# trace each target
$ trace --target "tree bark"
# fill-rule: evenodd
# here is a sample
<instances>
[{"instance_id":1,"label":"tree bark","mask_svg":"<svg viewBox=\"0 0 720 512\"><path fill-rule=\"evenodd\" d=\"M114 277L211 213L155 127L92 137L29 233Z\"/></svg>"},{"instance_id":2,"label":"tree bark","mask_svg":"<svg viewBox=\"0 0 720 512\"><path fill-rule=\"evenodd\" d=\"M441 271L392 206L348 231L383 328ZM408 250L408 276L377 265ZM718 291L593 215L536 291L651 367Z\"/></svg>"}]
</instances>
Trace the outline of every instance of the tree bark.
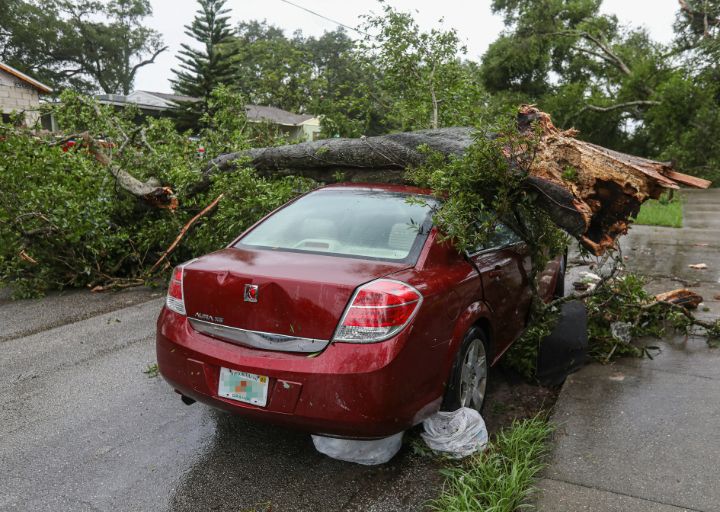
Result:
<instances>
[{"instance_id":1,"label":"tree bark","mask_svg":"<svg viewBox=\"0 0 720 512\"><path fill-rule=\"evenodd\" d=\"M562 131L553 126L549 115L531 106L521 106L518 116L518 127L529 136L534 136L534 126L540 126L539 140L524 187L535 193L536 202L558 226L576 238L594 254L599 255L614 245L617 237L627 232L631 216L636 216L642 203L648 199L659 197L664 190L677 188L681 184L706 189L711 182L677 172L667 163L658 162L613 151L577 139L575 130ZM475 129L465 127L457 127L355 139L331 139L285 146L254 149L216 157L205 169L198 190L208 186L210 175L215 172L229 172L242 165L252 166L261 175L274 177L292 175L305 176L323 182L352 181L405 183L405 169L425 163L428 153L422 147L449 156L462 156L474 141ZM571 177L567 174L568 167L574 170Z\"/></svg>"}]
</instances>

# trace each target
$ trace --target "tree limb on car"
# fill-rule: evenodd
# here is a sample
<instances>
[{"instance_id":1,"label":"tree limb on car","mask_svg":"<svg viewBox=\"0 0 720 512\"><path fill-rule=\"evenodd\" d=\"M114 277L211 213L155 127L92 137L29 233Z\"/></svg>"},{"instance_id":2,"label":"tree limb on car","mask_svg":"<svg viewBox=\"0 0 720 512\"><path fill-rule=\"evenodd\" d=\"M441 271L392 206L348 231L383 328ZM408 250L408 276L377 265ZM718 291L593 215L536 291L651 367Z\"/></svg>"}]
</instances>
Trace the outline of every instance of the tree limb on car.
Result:
<instances>
[{"instance_id":1,"label":"tree limb on car","mask_svg":"<svg viewBox=\"0 0 720 512\"><path fill-rule=\"evenodd\" d=\"M681 185L699 188L710 187L709 181L679 173L670 164L633 156L614 151L577 139L575 130L560 131L552 123L549 115L532 106L524 105L519 110L517 120L519 131L538 142L523 186L535 193L537 205L545 211L557 225L576 238L594 254L600 255L613 246L617 237L627 232L630 218L635 217L644 201L658 198L666 189L677 189ZM218 156L204 170L199 189L209 186L209 176L215 172L229 172L243 165L249 165L265 176L300 175L328 183L336 181L359 181L406 182L404 170L424 164L430 151L460 158L472 144L476 135L473 128L457 127L354 139L331 139L285 146L255 149Z\"/></svg>"}]
</instances>

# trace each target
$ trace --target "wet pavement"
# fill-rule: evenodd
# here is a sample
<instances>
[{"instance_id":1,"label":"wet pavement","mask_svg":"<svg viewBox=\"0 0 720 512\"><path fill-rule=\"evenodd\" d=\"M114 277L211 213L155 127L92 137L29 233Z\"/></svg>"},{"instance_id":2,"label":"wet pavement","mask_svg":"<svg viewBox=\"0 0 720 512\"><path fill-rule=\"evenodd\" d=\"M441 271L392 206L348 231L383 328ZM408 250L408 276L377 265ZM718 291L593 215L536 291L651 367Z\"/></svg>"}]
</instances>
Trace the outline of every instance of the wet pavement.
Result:
<instances>
[{"instance_id":1,"label":"wet pavement","mask_svg":"<svg viewBox=\"0 0 720 512\"><path fill-rule=\"evenodd\" d=\"M710 349L704 339L678 336L664 341L646 340L649 344L659 346L662 351L653 359L623 359L609 365L592 364L568 378L560 394L553 417L558 427L550 465L540 483L541 492L537 505L542 512L675 511L688 510L708 512L720 511L720 490L715 473L720 464L720 445L717 434L720 423L720 349ZM687 286L706 298L697 315L708 318L720 318L720 262L720 190L688 192L685 207L685 227L681 229L634 226L622 243L628 267L652 278L647 289L654 293ZM688 264L706 263L707 270L692 270Z\"/></svg>"},{"instance_id":2,"label":"wet pavement","mask_svg":"<svg viewBox=\"0 0 720 512\"><path fill-rule=\"evenodd\" d=\"M720 511L720 491L715 473L720 464L720 445L717 441L717 427L720 423L720 350L710 350L703 339L678 340L660 343L663 352L653 360L624 360L609 366L591 365L567 379L552 419L558 425L552 462L541 485L543 492L538 504L539 511L555 512L574 511L677 510Z\"/></svg>"},{"instance_id":3,"label":"wet pavement","mask_svg":"<svg viewBox=\"0 0 720 512\"><path fill-rule=\"evenodd\" d=\"M437 462L413 454L409 445L389 464L378 467L364 467L335 461L315 452L309 435L248 421L198 404L187 407L162 379L142 373L154 360L154 323L162 302L156 291L140 290L118 294L100 295L78 292L34 301L0 303L0 323L3 335L0 347L0 510L103 510L122 511L171 510L306 511L420 511L426 501L436 496L441 482Z\"/></svg>"}]
</instances>

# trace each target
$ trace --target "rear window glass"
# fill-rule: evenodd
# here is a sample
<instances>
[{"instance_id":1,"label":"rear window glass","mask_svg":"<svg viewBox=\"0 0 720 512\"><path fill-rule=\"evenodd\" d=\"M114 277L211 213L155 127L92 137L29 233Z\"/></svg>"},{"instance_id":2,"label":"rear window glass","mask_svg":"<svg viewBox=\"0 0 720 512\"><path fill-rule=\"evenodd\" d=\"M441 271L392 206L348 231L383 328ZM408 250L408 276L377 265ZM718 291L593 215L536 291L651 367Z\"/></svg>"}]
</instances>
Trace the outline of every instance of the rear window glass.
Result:
<instances>
[{"instance_id":1,"label":"rear window glass","mask_svg":"<svg viewBox=\"0 0 720 512\"><path fill-rule=\"evenodd\" d=\"M325 189L308 194L282 209L267 219L242 238L237 245L279 250L320 253L386 260L406 260L413 257L424 241L430 224L431 210L434 200L428 196L423 196L366 189L344 190ZM421 199L413 201L412 197Z\"/></svg>"}]
</instances>

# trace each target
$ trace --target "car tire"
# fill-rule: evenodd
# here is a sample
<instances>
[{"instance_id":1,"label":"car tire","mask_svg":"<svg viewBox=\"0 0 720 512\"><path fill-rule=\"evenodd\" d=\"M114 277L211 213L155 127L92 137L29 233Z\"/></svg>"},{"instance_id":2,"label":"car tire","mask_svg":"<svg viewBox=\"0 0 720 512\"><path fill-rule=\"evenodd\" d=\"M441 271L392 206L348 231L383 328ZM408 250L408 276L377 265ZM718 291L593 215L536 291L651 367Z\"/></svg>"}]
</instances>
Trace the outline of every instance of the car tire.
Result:
<instances>
[{"instance_id":1,"label":"car tire","mask_svg":"<svg viewBox=\"0 0 720 512\"><path fill-rule=\"evenodd\" d=\"M489 345L487 336L481 328L473 327L468 331L458 352L446 388L441 410L448 411L454 411L462 407L470 407L480 412L485 402L489 372Z\"/></svg>"},{"instance_id":2,"label":"car tire","mask_svg":"<svg viewBox=\"0 0 720 512\"><path fill-rule=\"evenodd\" d=\"M561 258L560 268L558 272L553 298L556 299L564 297L565 293L565 278L567 262L567 253Z\"/></svg>"}]
</instances>

